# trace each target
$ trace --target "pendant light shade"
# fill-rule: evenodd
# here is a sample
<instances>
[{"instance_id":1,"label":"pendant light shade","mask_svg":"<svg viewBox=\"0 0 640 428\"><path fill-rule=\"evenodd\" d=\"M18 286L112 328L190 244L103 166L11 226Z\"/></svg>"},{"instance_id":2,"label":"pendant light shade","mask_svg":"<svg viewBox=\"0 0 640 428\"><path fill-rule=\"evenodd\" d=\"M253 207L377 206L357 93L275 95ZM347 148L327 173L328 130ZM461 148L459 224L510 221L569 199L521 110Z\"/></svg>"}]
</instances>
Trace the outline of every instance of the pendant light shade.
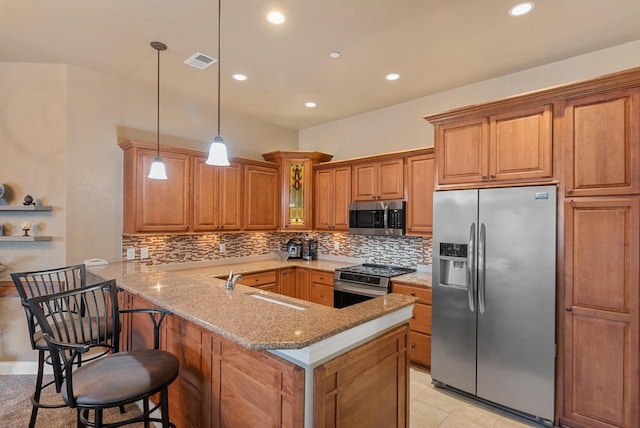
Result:
<instances>
[{"instance_id":1,"label":"pendant light shade","mask_svg":"<svg viewBox=\"0 0 640 428\"><path fill-rule=\"evenodd\" d=\"M220 134L220 111L221 105L220 88L221 62L220 53L221 15L221 0L217 1L219 6L218 15L218 70L217 83L218 87L217 98L217 135L211 144L208 157L206 161L206 164L217 166L229 166L230 164L228 158L226 147Z\"/></svg>"},{"instance_id":2,"label":"pendant light shade","mask_svg":"<svg viewBox=\"0 0 640 428\"><path fill-rule=\"evenodd\" d=\"M148 178L153 179L164 180L168 179L166 173L165 166L160 156L160 135L159 131L160 113L160 51L166 50L167 46L161 42L151 42L150 44L157 52L157 155L150 167Z\"/></svg>"}]
</instances>

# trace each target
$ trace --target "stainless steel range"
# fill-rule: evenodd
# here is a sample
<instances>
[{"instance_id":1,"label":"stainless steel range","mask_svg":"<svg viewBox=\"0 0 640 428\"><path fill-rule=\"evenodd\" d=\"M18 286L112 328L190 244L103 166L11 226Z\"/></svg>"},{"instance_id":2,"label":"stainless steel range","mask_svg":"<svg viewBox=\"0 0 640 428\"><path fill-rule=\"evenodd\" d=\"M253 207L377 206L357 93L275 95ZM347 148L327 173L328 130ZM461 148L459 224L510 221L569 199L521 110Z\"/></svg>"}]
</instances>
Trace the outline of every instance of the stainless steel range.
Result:
<instances>
[{"instance_id":1,"label":"stainless steel range","mask_svg":"<svg viewBox=\"0 0 640 428\"><path fill-rule=\"evenodd\" d=\"M334 308L342 308L390 293L391 291L391 278L416 271L416 269L406 267L389 265L371 264L366 263L361 265L350 266L343 268L337 269L334 274Z\"/></svg>"}]
</instances>

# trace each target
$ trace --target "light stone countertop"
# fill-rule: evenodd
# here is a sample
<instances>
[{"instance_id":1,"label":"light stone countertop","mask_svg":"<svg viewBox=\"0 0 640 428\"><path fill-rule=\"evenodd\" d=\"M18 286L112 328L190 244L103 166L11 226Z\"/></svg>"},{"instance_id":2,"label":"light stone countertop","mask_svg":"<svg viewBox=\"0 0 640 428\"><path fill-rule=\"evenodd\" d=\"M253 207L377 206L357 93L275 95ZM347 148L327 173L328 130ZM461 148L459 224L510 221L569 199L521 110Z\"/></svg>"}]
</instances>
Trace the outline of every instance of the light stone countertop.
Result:
<instances>
[{"instance_id":1,"label":"light stone countertop","mask_svg":"<svg viewBox=\"0 0 640 428\"><path fill-rule=\"evenodd\" d=\"M431 288L432 286L432 272L426 272L419 271L399 276L392 278L391 282L400 282L407 283L413 285L426 287Z\"/></svg>"},{"instance_id":2,"label":"light stone countertop","mask_svg":"<svg viewBox=\"0 0 640 428\"><path fill-rule=\"evenodd\" d=\"M256 272L293 266L303 266L315 269L330 271L353 263L326 261L289 261L266 260L261 261L204 267L192 269L164 271L135 262L116 262L108 265L87 268L89 272L104 280L115 279L118 285L131 293L142 297L160 307L170 310L179 316L247 348L271 350L282 349L301 349L362 324L414 304L417 299L399 294L390 294L342 309L336 309L238 284L233 291L225 290L224 281L215 277L228 275L229 270L239 273ZM304 310L256 298L256 295L283 302Z\"/></svg>"}]
</instances>

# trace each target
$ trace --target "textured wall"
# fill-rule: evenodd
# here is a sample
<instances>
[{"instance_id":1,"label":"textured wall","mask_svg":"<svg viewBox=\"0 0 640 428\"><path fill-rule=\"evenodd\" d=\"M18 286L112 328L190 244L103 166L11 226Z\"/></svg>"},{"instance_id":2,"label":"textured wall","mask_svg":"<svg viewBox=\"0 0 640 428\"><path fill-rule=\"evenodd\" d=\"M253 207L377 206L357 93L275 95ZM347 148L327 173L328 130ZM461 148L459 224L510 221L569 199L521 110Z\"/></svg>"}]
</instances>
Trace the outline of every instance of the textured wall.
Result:
<instances>
[{"instance_id":1,"label":"textured wall","mask_svg":"<svg viewBox=\"0 0 640 428\"><path fill-rule=\"evenodd\" d=\"M305 238L306 234L264 232L260 233L238 233L199 235L165 235L123 236L122 258L126 258L126 249L132 247L136 249L136 258L140 257L140 247L148 247L150 259L148 264L161 264L210 260L216 260L235 257L263 255L271 254L278 250L285 250L287 241L292 238ZM357 235L350 235L346 233L313 233L308 236L318 239L318 252L325 255L361 258L374 263L414 266L418 264L431 264L431 238L411 237L376 237ZM225 243L225 253L220 253L219 248L221 243ZM335 249L338 242L339 249Z\"/></svg>"}]
</instances>

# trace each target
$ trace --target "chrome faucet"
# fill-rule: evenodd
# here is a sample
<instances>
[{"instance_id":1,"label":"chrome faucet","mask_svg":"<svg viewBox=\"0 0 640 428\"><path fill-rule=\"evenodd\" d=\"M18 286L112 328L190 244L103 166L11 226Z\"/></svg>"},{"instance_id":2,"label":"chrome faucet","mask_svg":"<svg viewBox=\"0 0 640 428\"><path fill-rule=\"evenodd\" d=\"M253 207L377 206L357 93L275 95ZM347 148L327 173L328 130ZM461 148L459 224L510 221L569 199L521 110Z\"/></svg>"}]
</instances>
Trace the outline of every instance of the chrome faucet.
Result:
<instances>
[{"instance_id":1,"label":"chrome faucet","mask_svg":"<svg viewBox=\"0 0 640 428\"><path fill-rule=\"evenodd\" d=\"M225 289L230 290L234 290L236 282L240 279L242 278L242 274L236 274L235 276L231 270L225 284Z\"/></svg>"}]
</instances>

